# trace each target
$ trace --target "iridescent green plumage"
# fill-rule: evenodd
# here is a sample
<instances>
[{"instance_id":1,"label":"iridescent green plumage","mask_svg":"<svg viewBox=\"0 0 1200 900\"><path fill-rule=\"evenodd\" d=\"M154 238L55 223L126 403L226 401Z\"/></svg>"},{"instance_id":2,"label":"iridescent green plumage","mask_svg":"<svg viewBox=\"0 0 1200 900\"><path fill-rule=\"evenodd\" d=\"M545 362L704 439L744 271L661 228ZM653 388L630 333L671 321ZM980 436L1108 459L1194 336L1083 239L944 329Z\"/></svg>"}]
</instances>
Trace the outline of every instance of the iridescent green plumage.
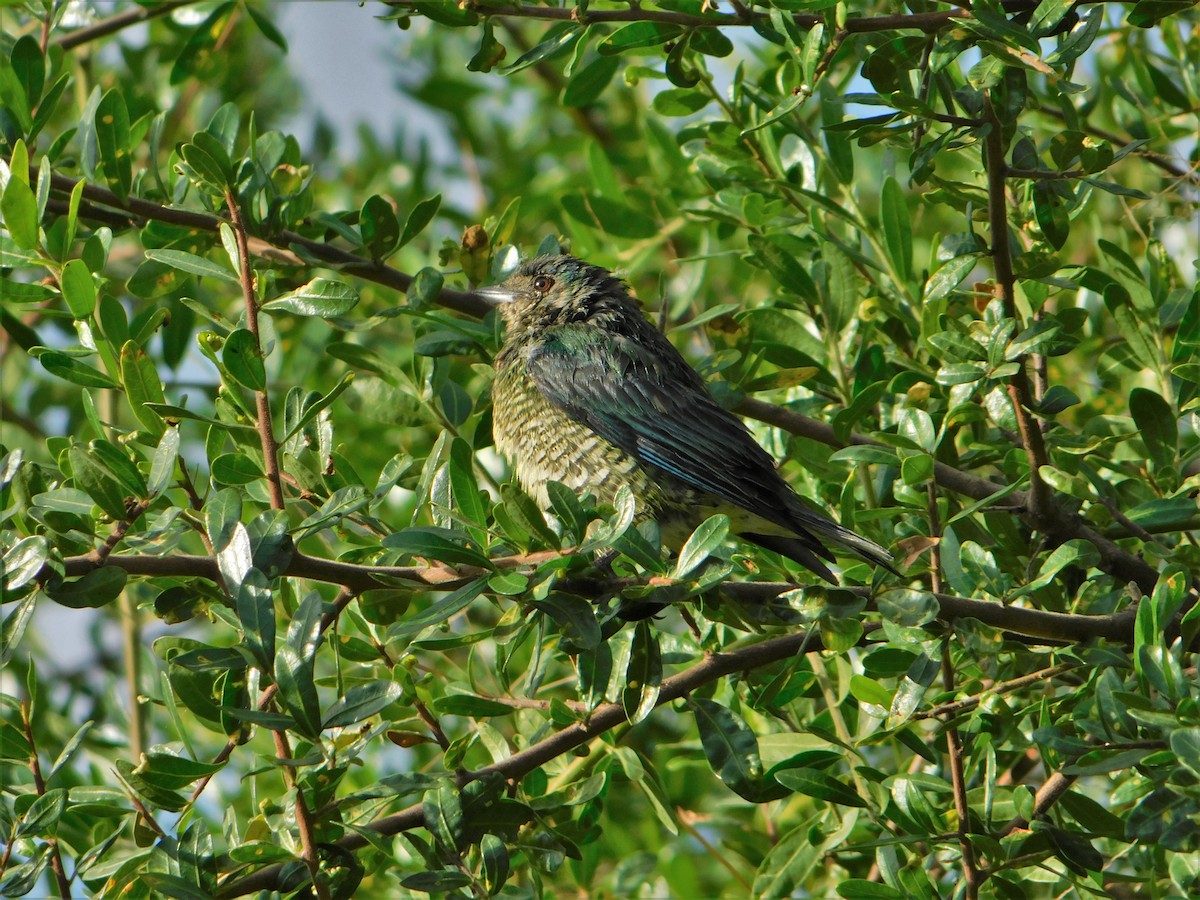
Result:
<instances>
[{"instance_id":1,"label":"iridescent green plumage","mask_svg":"<svg viewBox=\"0 0 1200 900\"><path fill-rule=\"evenodd\" d=\"M734 534L784 554L832 582L833 575L821 559L834 560L823 539L848 548L864 559L891 569L891 558L885 549L809 509L776 471L772 458L753 440L743 423L712 400L701 378L645 316L622 282L607 271L567 255L536 258L520 267L502 286L481 292L498 303L506 324L506 341L495 361L494 432L497 448L513 463L519 482L541 505L548 505L545 484L551 479L610 503L621 485L627 483L638 503L640 515L658 520L666 543L677 545L703 520L716 512L729 515Z\"/></svg>"}]
</instances>

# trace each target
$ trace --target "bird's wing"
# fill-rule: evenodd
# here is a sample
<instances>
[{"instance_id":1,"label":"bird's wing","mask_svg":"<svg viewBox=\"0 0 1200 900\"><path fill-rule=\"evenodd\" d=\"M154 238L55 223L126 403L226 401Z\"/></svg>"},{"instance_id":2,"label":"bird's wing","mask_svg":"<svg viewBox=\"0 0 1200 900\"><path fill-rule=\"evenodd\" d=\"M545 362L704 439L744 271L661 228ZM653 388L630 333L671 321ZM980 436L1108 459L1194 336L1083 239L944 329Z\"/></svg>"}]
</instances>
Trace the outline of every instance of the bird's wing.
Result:
<instances>
[{"instance_id":1,"label":"bird's wing","mask_svg":"<svg viewBox=\"0 0 1200 900\"><path fill-rule=\"evenodd\" d=\"M710 398L701 381L667 340L655 331L640 335L638 340L582 323L549 328L527 359L529 375L550 402L621 449L668 472L692 486L715 495L789 529L796 527L793 517L788 514L790 489L775 470L773 459L752 439L742 422Z\"/></svg>"}]
</instances>

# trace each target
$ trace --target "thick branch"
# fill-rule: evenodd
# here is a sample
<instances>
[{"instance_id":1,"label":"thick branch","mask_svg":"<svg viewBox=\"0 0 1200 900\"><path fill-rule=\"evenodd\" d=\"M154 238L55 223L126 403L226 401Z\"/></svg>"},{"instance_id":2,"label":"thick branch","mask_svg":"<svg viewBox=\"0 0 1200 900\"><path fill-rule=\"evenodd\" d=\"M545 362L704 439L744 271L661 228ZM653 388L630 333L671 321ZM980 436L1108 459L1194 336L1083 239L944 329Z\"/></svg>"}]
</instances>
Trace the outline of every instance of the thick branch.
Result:
<instances>
[{"instance_id":1,"label":"thick branch","mask_svg":"<svg viewBox=\"0 0 1200 900\"><path fill-rule=\"evenodd\" d=\"M1001 123L991 103L990 95L985 95L984 104L985 116L989 125L984 142L984 159L987 177L989 226L995 279L993 295L1000 300L1007 316L1019 322L1015 297L1016 280L1009 241L1006 180L1009 174L1005 157L1006 147ZM1028 460L1030 484L1028 510L1039 525L1049 524L1058 518L1056 503L1040 472L1041 467L1049 463L1040 428L1030 412L1034 405L1024 356L1016 359L1018 369L1008 383L1008 390Z\"/></svg>"},{"instance_id":2,"label":"thick branch","mask_svg":"<svg viewBox=\"0 0 1200 900\"><path fill-rule=\"evenodd\" d=\"M1131 642L1134 607L1114 615L1092 616L1050 612L935 593L943 620L971 618L1015 634L1064 642L1074 642L1100 638L1120 643ZM342 585L357 593L388 586L387 581L398 580L450 591L488 573L484 570L467 567L453 568L446 566L418 567L363 566L296 554L282 574ZM130 575L199 577L217 582L220 576L216 558L200 556L173 556L113 555L106 564L120 567ZM766 602L784 592L797 589L797 584L781 582L726 582L721 588L728 596L742 603ZM640 583L637 579L572 579L571 591L587 596L602 596ZM560 554L557 550L539 553L493 559L495 567L506 570L535 565ZM88 555L67 558L64 562L67 577L79 577L95 567ZM866 587L853 590L870 597Z\"/></svg>"}]
</instances>

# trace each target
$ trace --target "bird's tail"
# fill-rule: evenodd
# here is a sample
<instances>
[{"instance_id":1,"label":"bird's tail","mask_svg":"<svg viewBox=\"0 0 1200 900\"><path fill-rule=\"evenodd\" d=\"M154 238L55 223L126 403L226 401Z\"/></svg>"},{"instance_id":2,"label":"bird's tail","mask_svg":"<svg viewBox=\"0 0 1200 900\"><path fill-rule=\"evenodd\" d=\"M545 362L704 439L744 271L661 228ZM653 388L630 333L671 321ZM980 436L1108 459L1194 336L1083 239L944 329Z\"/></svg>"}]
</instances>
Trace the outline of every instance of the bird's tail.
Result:
<instances>
[{"instance_id":1,"label":"bird's tail","mask_svg":"<svg viewBox=\"0 0 1200 900\"><path fill-rule=\"evenodd\" d=\"M899 577L899 572L895 567L891 553L884 547L846 528L823 515L798 506L790 511L798 527L797 532L806 535L811 535L818 541L827 540L849 550L867 562L880 566Z\"/></svg>"},{"instance_id":2,"label":"bird's tail","mask_svg":"<svg viewBox=\"0 0 1200 900\"><path fill-rule=\"evenodd\" d=\"M849 549L866 561L884 568L898 577L901 573L895 568L892 555L886 548L836 523L830 523L833 529L825 534L836 543Z\"/></svg>"}]
</instances>

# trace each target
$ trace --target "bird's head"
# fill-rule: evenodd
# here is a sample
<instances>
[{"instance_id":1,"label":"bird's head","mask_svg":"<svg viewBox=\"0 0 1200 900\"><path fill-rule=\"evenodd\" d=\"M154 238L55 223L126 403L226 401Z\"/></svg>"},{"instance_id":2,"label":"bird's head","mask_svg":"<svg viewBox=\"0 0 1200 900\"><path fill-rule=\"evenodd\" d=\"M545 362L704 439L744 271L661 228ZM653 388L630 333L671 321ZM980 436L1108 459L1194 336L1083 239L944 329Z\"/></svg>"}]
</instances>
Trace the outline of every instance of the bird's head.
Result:
<instances>
[{"instance_id":1,"label":"bird's head","mask_svg":"<svg viewBox=\"0 0 1200 900\"><path fill-rule=\"evenodd\" d=\"M477 294L499 308L510 335L551 326L582 321L607 310L625 312L628 308L637 309L623 282L607 270L566 255L548 255L537 257L524 263L500 285L478 290Z\"/></svg>"}]
</instances>

